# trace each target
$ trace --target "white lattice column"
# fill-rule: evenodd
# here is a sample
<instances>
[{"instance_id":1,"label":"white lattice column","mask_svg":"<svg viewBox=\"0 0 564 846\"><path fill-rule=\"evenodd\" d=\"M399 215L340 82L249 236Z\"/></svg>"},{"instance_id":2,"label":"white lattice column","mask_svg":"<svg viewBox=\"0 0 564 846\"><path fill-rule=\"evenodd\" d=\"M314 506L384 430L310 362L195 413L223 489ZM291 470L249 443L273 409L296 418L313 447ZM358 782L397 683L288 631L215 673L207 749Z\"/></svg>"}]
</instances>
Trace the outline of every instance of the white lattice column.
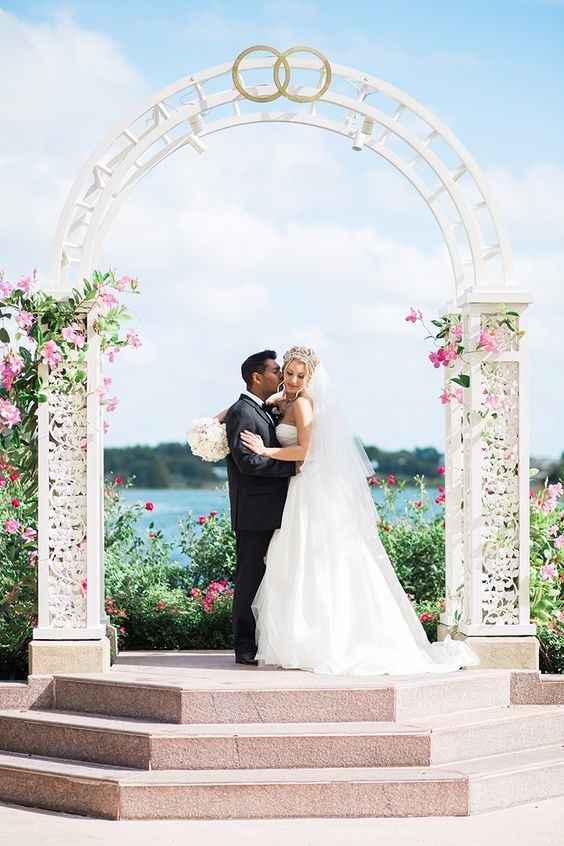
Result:
<instances>
[{"instance_id":1,"label":"white lattice column","mask_svg":"<svg viewBox=\"0 0 564 846\"><path fill-rule=\"evenodd\" d=\"M465 370L470 377L470 387L464 390L463 439L463 546L460 552L464 578L463 599L458 629L481 658L483 666L538 667L538 644L529 615L529 479L527 358L526 335L521 336L523 314L531 298L522 292L473 291L460 303L464 325ZM488 351L479 343L482 332L495 339L496 351ZM519 314L509 318L517 332L502 323L507 311ZM452 507L452 514L456 512L457 500Z\"/></svg>"},{"instance_id":2,"label":"white lattice column","mask_svg":"<svg viewBox=\"0 0 564 846\"><path fill-rule=\"evenodd\" d=\"M464 470L463 427L464 413L463 406L454 400L445 405L445 608L441 618L441 623L450 627L456 625L462 617L462 608L464 581ZM452 377L458 375L461 369L459 363L445 370L445 390L452 390Z\"/></svg>"},{"instance_id":3,"label":"white lattice column","mask_svg":"<svg viewBox=\"0 0 564 846\"><path fill-rule=\"evenodd\" d=\"M66 393L63 366L49 370L42 364L42 377L47 386L48 401L39 406L39 523L38 622L30 648L31 673L106 671L109 667L109 642L106 636L106 624L101 611L103 600L102 558L103 550L100 542L101 502L100 453L102 449L98 390L100 377L98 336L92 332L89 314L78 316L89 336L86 382L77 384L70 393Z\"/></svg>"}]
</instances>

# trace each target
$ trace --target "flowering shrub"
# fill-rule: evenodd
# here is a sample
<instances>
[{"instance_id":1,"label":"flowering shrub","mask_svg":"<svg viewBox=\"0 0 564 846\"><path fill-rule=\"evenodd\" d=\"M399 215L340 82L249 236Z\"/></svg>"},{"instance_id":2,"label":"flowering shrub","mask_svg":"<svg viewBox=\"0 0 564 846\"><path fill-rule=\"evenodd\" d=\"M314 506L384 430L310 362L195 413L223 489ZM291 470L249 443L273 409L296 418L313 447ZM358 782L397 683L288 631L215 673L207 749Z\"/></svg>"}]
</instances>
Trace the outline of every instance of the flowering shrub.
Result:
<instances>
[{"instance_id":1,"label":"flowering shrub","mask_svg":"<svg viewBox=\"0 0 564 846\"><path fill-rule=\"evenodd\" d=\"M187 574L194 586L200 588L223 579L234 580L236 552L235 547L235 538L228 515L213 512L208 515L200 515L196 520L191 514L180 524L180 549L188 558Z\"/></svg>"}]
</instances>

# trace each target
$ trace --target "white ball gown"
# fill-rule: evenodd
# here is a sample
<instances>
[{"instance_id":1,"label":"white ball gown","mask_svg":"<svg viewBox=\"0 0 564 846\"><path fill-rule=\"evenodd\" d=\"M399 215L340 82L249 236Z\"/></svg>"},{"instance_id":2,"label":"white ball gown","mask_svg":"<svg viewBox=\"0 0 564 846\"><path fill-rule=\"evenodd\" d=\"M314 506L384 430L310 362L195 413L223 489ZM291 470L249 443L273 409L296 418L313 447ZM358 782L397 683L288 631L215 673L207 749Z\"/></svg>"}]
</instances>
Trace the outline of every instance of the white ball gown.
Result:
<instances>
[{"instance_id":1,"label":"white ball gown","mask_svg":"<svg viewBox=\"0 0 564 846\"><path fill-rule=\"evenodd\" d=\"M377 531L377 514L359 452L333 402L326 374L318 365L310 386L315 413L308 455L298 474L291 479L280 529L274 532L266 558L266 572L251 607L256 619L257 657L259 664L302 669L324 674L358 675L440 673L479 663L477 657L463 642L450 640L430 645L423 628L396 575ZM297 444L297 428L281 422L276 429L281 447Z\"/></svg>"}]
</instances>

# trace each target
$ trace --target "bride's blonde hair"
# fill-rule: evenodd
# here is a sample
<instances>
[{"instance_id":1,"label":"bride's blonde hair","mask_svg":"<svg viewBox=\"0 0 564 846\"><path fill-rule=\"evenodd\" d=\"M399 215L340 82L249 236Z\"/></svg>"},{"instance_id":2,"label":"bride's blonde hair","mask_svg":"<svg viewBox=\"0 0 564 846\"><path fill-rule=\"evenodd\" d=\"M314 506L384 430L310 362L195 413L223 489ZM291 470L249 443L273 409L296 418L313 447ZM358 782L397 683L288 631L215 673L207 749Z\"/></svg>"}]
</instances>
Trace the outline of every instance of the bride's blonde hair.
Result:
<instances>
[{"instance_id":1,"label":"bride's blonde hair","mask_svg":"<svg viewBox=\"0 0 564 846\"><path fill-rule=\"evenodd\" d=\"M305 346L293 346L284 353L282 372L284 375L286 368L291 361L295 360L299 361L305 365L308 381L310 380L316 368L321 361L313 349Z\"/></svg>"}]
</instances>

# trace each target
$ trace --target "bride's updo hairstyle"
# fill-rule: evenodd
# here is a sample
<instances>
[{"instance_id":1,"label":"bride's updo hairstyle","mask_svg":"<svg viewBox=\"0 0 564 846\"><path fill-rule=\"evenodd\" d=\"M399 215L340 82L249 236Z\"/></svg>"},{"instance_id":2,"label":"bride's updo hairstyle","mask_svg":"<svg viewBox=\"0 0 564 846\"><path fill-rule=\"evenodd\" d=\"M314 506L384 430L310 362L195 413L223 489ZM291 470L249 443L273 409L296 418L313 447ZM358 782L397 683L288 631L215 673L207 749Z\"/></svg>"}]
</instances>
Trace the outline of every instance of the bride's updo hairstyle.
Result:
<instances>
[{"instance_id":1,"label":"bride's updo hairstyle","mask_svg":"<svg viewBox=\"0 0 564 846\"><path fill-rule=\"evenodd\" d=\"M305 365L307 374L307 380L310 380L316 368L321 361L313 349L305 346L293 346L284 353L282 372L284 374L287 367L291 361L299 361Z\"/></svg>"}]
</instances>

